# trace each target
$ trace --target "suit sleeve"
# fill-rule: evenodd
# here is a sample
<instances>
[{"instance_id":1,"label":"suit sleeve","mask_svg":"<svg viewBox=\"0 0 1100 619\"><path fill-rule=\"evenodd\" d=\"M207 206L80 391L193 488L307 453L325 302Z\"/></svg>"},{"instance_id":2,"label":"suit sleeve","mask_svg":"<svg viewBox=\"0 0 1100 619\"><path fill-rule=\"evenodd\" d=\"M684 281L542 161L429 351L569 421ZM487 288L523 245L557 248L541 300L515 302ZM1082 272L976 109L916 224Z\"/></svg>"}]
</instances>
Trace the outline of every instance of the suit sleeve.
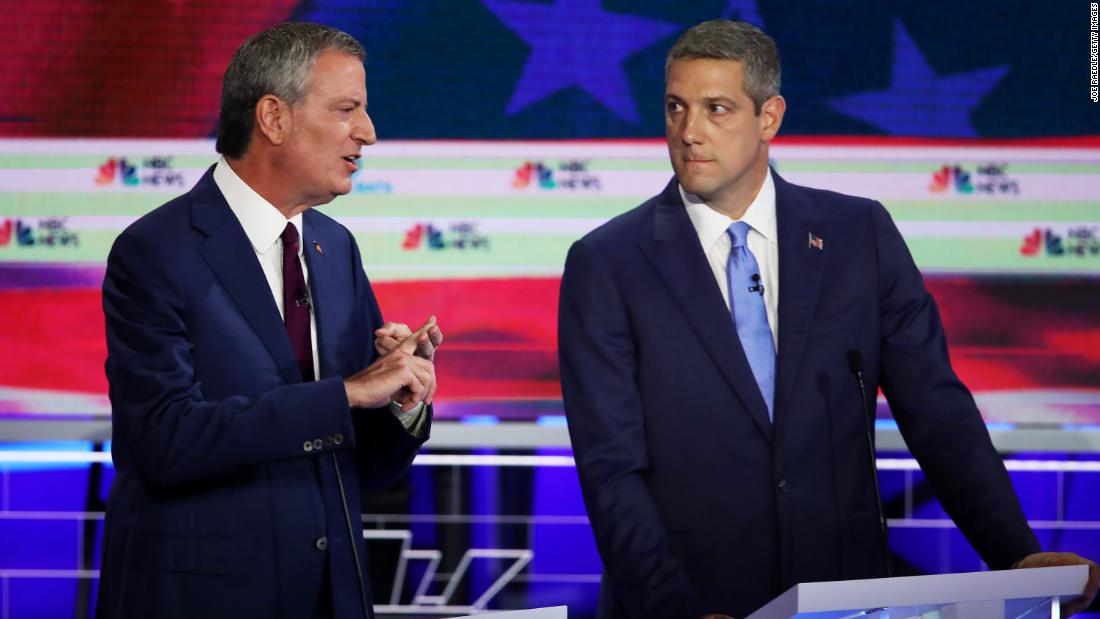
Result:
<instances>
[{"instance_id":1,"label":"suit sleeve","mask_svg":"<svg viewBox=\"0 0 1100 619\"><path fill-rule=\"evenodd\" d=\"M995 569L1008 568L1025 555L1040 551L1038 542L1026 521L1002 460L993 445L971 394L954 373L950 363L945 335L936 303L923 284L923 280L897 228L881 204L873 204L872 223L877 253L882 337L880 364L882 387L905 440L949 515L988 565Z\"/></svg>"},{"instance_id":2,"label":"suit sleeve","mask_svg":"<svg viewBox=\"0 0 1100 619\"><path fill-rule=\"evenodd\" d=\"M608 583L617 599L631 617L701 617L708 612L693 587L681 562L673 556L664 526L646 486L647 453L642 404L637 386L636 357L628 313L611 277L592 251L580 240L569 251L562 280L559 313L559 344L563 397L581 485Z\"/></svg>"},{"instance_id":3,"label":"suit sleeve","mask_svg":"<svg viewBox=\"0 0 1100 619\"><path fill-rule=\"evenodd\" d=\"M340 377L278 387L256 397L237 396L215 401L204 396L202 383L196 379L192 354L193 342L185 318L186 300L171 275L171 266L152 258L155 252L146 250L141 239L125 231L112 247L102 288L108 351L107 365L115 441L124 441L130 449L115 452L119 457L133 459L120 465L132 465L147 481L157 484L181 484L218 476L240 467L318 453L304 450L304 442L342 434L345 439L341 446L325 445L322 449L345 449L355 445L345 388Z\"/></svg>"},{"instance_id":4,"label":"suit sleeve","mask_svg":"<svg viewBox=\"0 0 1100 619\"><path fill-rule=\"evenodd\" d=\"M352 418L357 439L357 463L361 488L365 491L384 489L398 479L410 466L419 448L429 437L433 411L429 405L421 413L422 417L417 434L409 432L389 407L374 409L352 409ZM356 243L349 233L349 241L352 247L352 271L355 275L356 293L358 312L368 319L367 340L368 349L364 355L370 365L379 357L374 345L374 328L384 324L379 306L363 267L360 253Z\"/></svg>"}]
</instances>

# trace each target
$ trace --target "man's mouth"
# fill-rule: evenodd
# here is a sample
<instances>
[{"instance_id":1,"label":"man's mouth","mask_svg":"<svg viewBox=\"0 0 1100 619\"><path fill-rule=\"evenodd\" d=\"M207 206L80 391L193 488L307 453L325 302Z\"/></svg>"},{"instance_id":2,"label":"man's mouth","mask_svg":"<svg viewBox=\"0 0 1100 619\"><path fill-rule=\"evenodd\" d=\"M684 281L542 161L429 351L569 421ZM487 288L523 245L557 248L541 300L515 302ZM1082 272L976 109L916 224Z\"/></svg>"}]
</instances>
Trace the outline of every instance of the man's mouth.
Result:
<instances>
[{"instance_id":1,"label":"man's mouth","mask_svg":"<svg viewBox=\"0 0 1100 619\"><path fill-rule=\"evenodd\" d=\"M680 156L682 161L686 163L701 163L713 161L713 158L697 152L685 151L687 152L682 152Z\"/></svg>"},{"instance_id":2,"label":"man's mouth","mask_svg":"<svg viewBox=\"0 0 1100 619\"><path fill-rule=\"evenodd\" d=\"M354 172L358 170L357 160L360 158L360 155L356 154L354 155L350 155L342 157L347 163L351 171Z\"/></svg>"}]
</instances>

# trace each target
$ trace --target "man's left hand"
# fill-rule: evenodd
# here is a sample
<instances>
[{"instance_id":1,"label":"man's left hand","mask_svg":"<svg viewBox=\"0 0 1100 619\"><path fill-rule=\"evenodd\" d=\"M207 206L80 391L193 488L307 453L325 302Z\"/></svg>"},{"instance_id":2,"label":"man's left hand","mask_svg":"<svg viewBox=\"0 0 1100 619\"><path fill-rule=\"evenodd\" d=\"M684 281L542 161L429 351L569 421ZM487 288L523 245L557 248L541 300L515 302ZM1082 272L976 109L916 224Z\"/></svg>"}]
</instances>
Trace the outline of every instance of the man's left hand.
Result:
<instances>
[{"instance_id":1,"label":"man's left hand","mask_svg":"<svg viewBox=\"0 0 1100 619\"><path fill-rule=\"evenodd\" d=\"M375 340L376 349L380 355L385 355L404 343L409 349L409 353L433 362L435 349L443 343L443 335L436 322L435 315L429 317L419 329L414 332L405 324L388 322L375 331L376 341ZM415 342L415 348L411 347L411 342Z\"/></svg>"},{"instance_id":2,"label":"man's left hand","mask_svg":"<svg viewBox=\"0 0 1100 619\"><path fill-rule=\"evenodd\" d=\"M1100 572L1096 563L1092 561L1073 553L1063 552L1042 552L1029 555L1017 562L1013 567L1014 569L1077 565L1089 565L1089 575L1084 591L1081 596L1072 598L1061 604L1062 617L1068 617L1087 609L1096 595L1100 581Z\"/></svg>"}]
</instances>

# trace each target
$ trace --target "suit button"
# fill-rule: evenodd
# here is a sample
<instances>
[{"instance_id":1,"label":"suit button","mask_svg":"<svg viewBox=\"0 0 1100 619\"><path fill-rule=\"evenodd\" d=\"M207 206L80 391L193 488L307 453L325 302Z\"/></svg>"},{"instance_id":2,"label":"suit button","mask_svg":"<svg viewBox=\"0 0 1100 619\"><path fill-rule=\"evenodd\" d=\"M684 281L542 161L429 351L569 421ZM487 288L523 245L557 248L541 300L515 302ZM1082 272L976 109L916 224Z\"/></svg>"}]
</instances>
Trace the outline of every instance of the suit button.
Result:
<instances>
[{"instance_id":1,"label":"suit button","mask_svg":"<svg viewBox=\"0 0 1100 619\"><path fill-rule=\"evenodd\" d=\"M313 448L313 449L318 450L323 449L324 445L323 441L320 439L315 439L312 444Z\"/></svg>"},{"instance_id":2,"label":"suit button","mask_svg":"<svg viewBox=\"0 0 1100 619\"><path fill-rule=\"evenodd\" d=\"M343 443L344 439L343 435L340 433L338 433L333 436L333 441L335 445L340 445Z\"/></svg>"},{"instance_id":3,"label":"suit button","mask_svg":"<svg viewBox=\"0 0 1100 619\"><path fill-rule=\"evenodd\" d=\"M324 438L324 446L327 448L333 447L334 441L333 437L329 436L328 436Z\"/></svg>"},{"instance_id":4,"label":"suit button","mask_svg":"<svg viewBox=\"0 0 1100 619\"><path fill-rule=\"evenodd\" d=\"M319 537L315 542L315 546L317 550L321 551L325 551L328 547L328 541L327 537Z\"/></svg>"},{"instance_id":5,"label":"suit button","mask_svg":"<svg viewBox=\"0 0 1100 619\"><path fill-rule=\"evenodd\" d=\"M307 441L303 444L303 448L306 453L311 452L313 449L313 443L309 441Z\"/></svg>"},{"instance_id":6,"label":"suit button","mask_svg":"<svg viewBox=\"0 0 1100 619\"><path fill-rule=\"evenodd\" d=\"M789 492L790 486L789 482L784 479L779 481L777 485L779 490L785 494Z\"/></svg>"}]
</instances>

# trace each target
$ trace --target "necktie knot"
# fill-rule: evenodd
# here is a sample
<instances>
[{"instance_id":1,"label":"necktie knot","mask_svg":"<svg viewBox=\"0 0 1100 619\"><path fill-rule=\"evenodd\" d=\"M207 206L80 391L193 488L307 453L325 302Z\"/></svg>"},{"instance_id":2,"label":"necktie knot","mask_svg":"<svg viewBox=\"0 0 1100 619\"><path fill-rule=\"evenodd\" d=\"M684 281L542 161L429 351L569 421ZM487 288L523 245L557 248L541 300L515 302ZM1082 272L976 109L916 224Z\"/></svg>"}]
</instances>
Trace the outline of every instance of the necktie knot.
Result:
<instances>
[{"instance_id":1,"label":"necktie knot","mask_svg":"<svg viewBox=\"0 0 1100 619\"><path fill-rule=\"evenodd\" d=\"M287 253L297 254L299 245L299 233L293 223L288 222L284 230L280 236L284 245L284 251Z\"/></svg>"},{"instance_id":2,"label":"necktie knot","mask_svg":"<svg viewBox=\"0 0 1100 619\"><path fill-rule=\"evenodd\" d=\"M746 246L748 232L751 228L750 225L743 221L736 221L731 224L728 229L728 233L730 237L732 247L741 247Z\"/></svg>"}]
</instances>

